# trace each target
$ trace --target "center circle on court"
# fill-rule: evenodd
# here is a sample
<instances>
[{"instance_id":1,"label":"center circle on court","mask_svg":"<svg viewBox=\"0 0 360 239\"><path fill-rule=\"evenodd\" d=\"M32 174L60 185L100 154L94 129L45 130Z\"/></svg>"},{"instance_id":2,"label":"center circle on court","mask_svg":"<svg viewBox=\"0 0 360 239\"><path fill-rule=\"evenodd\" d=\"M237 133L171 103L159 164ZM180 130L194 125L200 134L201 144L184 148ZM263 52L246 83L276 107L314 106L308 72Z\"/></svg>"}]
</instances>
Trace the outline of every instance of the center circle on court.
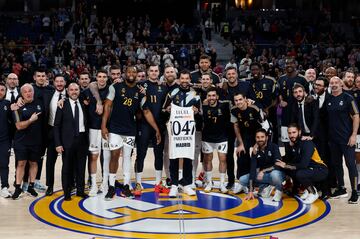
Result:
<instances>
[{"instance_id":1,"label":"center circle on court","mask_svg":"<svg viewBox=\"0 0 360 239\"><path fill-rule=\"evenodd\" d=\"M104 193L85 199L73 196L71 201L64 201L63 192L59 191L50 197L42 197L33 202L30 206L30 213L38 220L49 225L70 231L106 237L147 238L170 238L180 233L185 233L194 238L225 238L257 236L299 228L316 222L325 217L330 211L329 203L318 200L312 205L304 205L299 198L284 197L281 203L273 202L269 199L258 198L251 201L244 201L245 194L235 195L219 193L216 189L210 193L205 193L200 190L196 191L196 196L191 197L180 193L180 198L171 199L165 194L154 193L154 181L148 180L143 182L144 190L140 197L133 199L122 198L118 196L112 201L104 201ZM117 191L117 196L121 192Z\"/></svg>"}]
</instances>

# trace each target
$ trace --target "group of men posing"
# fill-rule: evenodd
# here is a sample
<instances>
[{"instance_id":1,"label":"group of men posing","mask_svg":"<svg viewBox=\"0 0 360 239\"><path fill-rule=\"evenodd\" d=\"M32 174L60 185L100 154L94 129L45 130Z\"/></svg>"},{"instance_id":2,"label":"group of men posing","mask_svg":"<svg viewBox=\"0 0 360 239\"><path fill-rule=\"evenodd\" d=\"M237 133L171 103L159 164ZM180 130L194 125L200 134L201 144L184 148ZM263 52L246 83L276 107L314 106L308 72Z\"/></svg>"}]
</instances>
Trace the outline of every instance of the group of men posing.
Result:
<instances>
[{"instance_id":1,"label":"group of men posing","mask_svg":"<svg viewBox=\"0 0 360 239\"><path fill-rule=\"evenodd\" d=\"M54 190L54 170L58 154L62 154L61 180L65 200L71 200L72 190L76 187L76 195L84 198L102 193L106 201L115 198L117 187L121 187L121 196L130 198L141 195L143 188L141 179L150 140L154 150L155 192L168 193L170 197L177 197L180 190L189 195L195 195L198 162L202 161L203 185L205 193L214 190L215 185L212 179L214 150L218 152L220 184L215 186L223 193L247 193L246 199L253 199L257 188L257 195L265 198L270 197L275 201L281 201L285 179L292 178L293 186L289 193L299 195L305 204L311 204L319 198L319 189L322 199L347 197L342 162L343 155L349 172L352 194L347 202L358 203L357 189L359 164L355 164L360 154L355 152L359 123L359 113L357 105L360 97L360 78L350 71L345 72L342 79L325 71L326 77L317 77L314 69L307 70L304 77L298 73L293 58L286 61L286 73L278 81L263 74L261 65L255 62L250 65L251 77L239 80L237 68L227 67L223 79L210 70L210 57L202 55L199 62L200 69L193 72L185 70L179 72L171 65L165 66L162 78L158 65L150 65L147 70L147 79L143 79L143 71L133 66L127 66L123 75L119 66L112 66L109 71L99 70L95 75L96 80L90 83L91 77L88 72L82 72L78 83L65 81L62 75L55 76L51 86L47 81L46 72L40 68L34 72L34 84L25 84L18 89L17 77L14 73L8 75L5 84L0 83L0 130L1 196L18 199L24 190L33 196L38 196L37 191L46 189L46 195L51 196ZM169 159L167 125L172 105L183 107L192 107L196 124L194 160L187 158ZM11 194L9 190L9 159L11 146L14 148L16 163L15 191ZM40 182L43 157L46 153L46 188ZM100 188L96 185L98 157L101 157L102 181ZM135 188L131 185L132 157L136 145L135 173ZM85 194L85 176L87 157L89 176L91 184L89 194ZM123 186L118 183L116 177L120 157L122 160ZM285 147L285 155L281 156L277 142L278 128L281 133L281 139ZM277 124L277 111L281 111L281 126ZM162 180L163 169L167 179L165 184Z\"/></svg>"}]
</instances>

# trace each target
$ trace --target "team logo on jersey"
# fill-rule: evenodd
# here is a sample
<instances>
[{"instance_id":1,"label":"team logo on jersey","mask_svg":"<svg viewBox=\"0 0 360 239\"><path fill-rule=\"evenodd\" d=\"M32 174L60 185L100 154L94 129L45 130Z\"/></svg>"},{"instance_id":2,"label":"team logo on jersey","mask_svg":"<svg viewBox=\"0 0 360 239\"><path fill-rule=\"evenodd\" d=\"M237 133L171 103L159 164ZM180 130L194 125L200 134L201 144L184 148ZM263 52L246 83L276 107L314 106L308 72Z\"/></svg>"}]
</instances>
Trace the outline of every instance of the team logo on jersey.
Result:
<instances>
[{"instance_id":1,"label":"team logo on jersey","mask_svg":"<svg viewBox=\"0 0 360 239\"><path fill-rule=\"evenodd\" d=\"M259 198L249 201L244 200L245 194L234 195L230 194L220 194L217 188L210 193L206 193L198 189L195 196L189 196L181 194L179 198L171 199L165 194L154 193L154 181L145 181L142 195L135 199L126 199L118 196L112 201L105 201L103 193L86 199L73 196L71 201L64 201L63 192L57 192L51 197L42 197L33 202L30 206L30 212L35 218L48 225L75 232L89 234L104 237L129 238L178 238L181 225L188 238L228 238L251 237L295 229L317 222L326 216L330 211L330 205L320 200L311 205L304 205L300 199L285 196L281 202L274 202L269 198ZM219 183L215 181L215 187L218 187ZM117 195L121 192L117 191Z\"/></svg>"},{"instance_id":2,"label":"team logo on jersey","mask_svg":"<svg viewBox=\"0 0 360 239\"><path fill-rule=\"evenodd\" d=\"M267 87L265 83L264 82L262 89L263 90L267 90Z\"/></svg>"},{"instance_id":3,"label":"team logo on jersey","mask_svg":"<svg viewBox=\"0 0 360 239\"><path fill-rule=\"evenodd\" d=\"M158 86L158 92L162 92L162 87L160 86Z\"/></svg>"},{"instance_id":4,"label":"team logo on jersey","mask_svg":"<svg viewBox=\"0 0 360 239\"><path fill-rule=\"evenodd\" d=\"M41 106L39 105L37 105L37 110L41 111Z\"/></svg>"},{"instance_id":5,"label":"team logo on jersey","mask_svg":"<svg viewBox=\"0 0 360 239\"><path fill-rule=\"evenodd\" d=\"M4 107L5 112L6 110L7 112L7 108L8 109L6 105Z\"/></svg>"},{"instance_id":6,"label":"team logo on jersey","mask_svg":"<svg viewBox=\"0 0 360 239\"><path fill-rule=\"evenodd\" d=\"M343 106L343 102L342 99L339 103L340 106Z\"/></svg>"},{"instance_id":7,"label":"team logo on jersey","mask_svg":"<svg viewBox=\"0 0 360 239\"><path fill-rule=\"evenodd\" d=\"M271 157L272 155L271 151L268 151L268 156Z\"/></svg>"}]
</instances>

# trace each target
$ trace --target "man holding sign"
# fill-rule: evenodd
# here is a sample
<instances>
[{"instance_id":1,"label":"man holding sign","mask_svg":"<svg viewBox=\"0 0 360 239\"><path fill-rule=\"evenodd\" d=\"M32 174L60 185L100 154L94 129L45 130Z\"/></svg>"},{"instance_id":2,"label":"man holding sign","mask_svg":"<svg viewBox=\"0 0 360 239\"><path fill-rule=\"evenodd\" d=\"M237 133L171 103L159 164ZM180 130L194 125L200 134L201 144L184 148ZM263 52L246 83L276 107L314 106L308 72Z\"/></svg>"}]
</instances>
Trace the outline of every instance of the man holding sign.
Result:
<instances>
[{"instance_id":1,"label":"man holding sign","mask_svg":"<svg viewBox=\"0 0 360 239\"><path fill-rule=\"evenodd\" d=\"M178 193L178 185L181 184L185 193L191 196L195 195L195 191L191 188L192 180L192 160L194 159L195 141L195 121L194 119L195 115L199 113L200 105L200 98L197 94L196 91L189 87L191 79L189 71L185 70L180 73L179 83L180 81L180 86L169 93L164 105L164 111L170 112L170 120L168 125L169 137L169 154L170 162L171 188L169 195L169 197L176 197ZM179 181L179 159L183 157L183 178Z\"/></svg>"}]
</instances>

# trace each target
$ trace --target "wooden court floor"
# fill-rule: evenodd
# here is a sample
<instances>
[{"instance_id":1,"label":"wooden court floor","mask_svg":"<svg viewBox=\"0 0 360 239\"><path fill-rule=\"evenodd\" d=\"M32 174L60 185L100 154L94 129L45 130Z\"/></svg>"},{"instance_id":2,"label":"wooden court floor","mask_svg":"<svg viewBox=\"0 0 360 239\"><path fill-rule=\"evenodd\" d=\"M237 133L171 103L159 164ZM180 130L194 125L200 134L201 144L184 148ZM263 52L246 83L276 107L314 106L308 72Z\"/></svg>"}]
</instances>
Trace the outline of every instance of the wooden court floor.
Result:
<instances>
[{"instance_id":1,"label":"wooden court floor","mask_svg":"<svg viewBox=\"0 0 360 239\"><path fill-rule=\"evenodd\" d=\"M349 205L346 199L330 200L326 203L320 201L310 207L303 205L298 199L290 198L285 198L281 204L275 204L269 200L255 200L250 202L244 201L244 194L236 195L222 195L215 190L210 194L206 194L200 189L195 197L181 196L182 200L170 199L165 195L158 195L153 192L153 157L150 149L145 162L144 179L144 192L141 198L131 199L126 199L119 197L110 202L105 202L102 195L84 200L74 197L71 202L64 202L60 191L56 193L51 197L43 197L45 193L40 193L38 198L34 199L27 195L16 201L9 199L0 198L0 238L54 239L95 238L239 238L267 238L271 236L282 239L317 238L325 239L352 238L356 239L360 238L360 204ZM61 190L60 177L61 161L59 157L56 167L55 191ZM10 184L14 177L14 159L12 156L10 168ZM214 158L214 171L218 170L218 161ZM45 184L45 165L41 181ZM344 167L346 183L349 188L349 181ZM120 178L121 168L118 173Z\"/></svg>"}]
</instances>

